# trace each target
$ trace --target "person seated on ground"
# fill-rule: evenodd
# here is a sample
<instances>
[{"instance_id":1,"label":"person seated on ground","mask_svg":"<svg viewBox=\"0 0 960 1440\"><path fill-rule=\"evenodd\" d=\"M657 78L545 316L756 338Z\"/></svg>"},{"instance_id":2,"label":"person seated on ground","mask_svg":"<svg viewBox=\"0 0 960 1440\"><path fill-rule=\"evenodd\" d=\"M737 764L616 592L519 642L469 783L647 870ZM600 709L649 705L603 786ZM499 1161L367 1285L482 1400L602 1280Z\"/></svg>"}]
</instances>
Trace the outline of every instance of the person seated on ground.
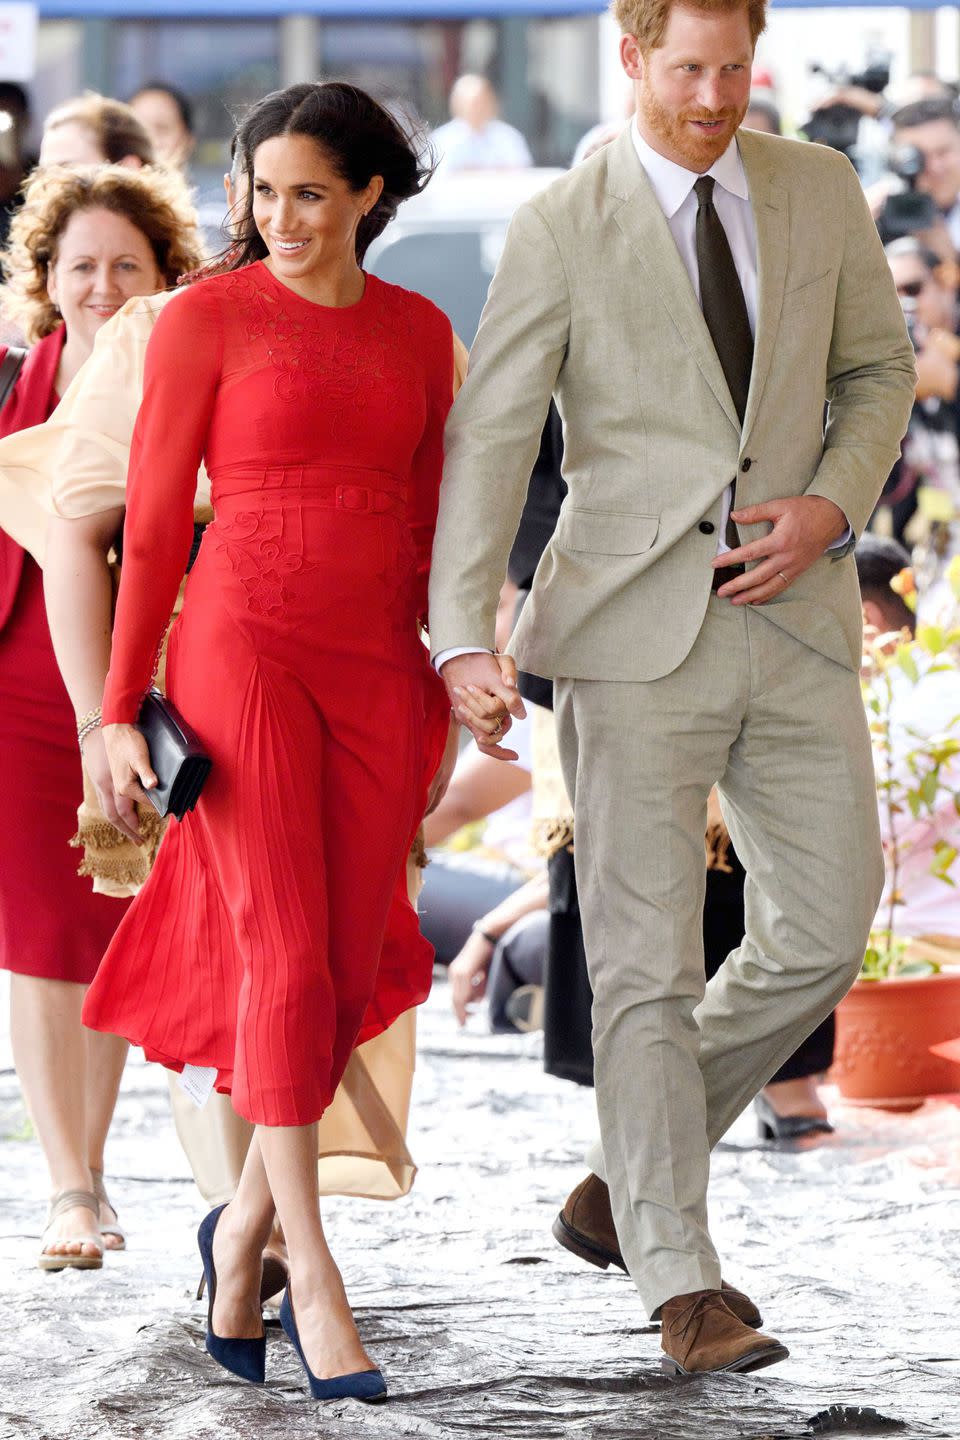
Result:
<instances>
[{"instance_id":1,"label":"person seated on ground","mask_svg":"<svg viewBox=\"0 0 960 1440\"><path fill-rule=\"evenodd\" d=\"M487 998L490 1029L495 1033L543 1028L543 985L549 916L547 908L549 893L547 873L545 869L479 918L461 949L449 966L452 1008L460 1024L465 1025L470 1005Z\"/></svg>"},{"instance_id":2,"label":"person seated on ground","mask_svg":"<svg viewBox=\"0 0 960 1440\"><path fill-rule=\"evenodd\" d=\"M449 966L453 1008L461 1024L465 1023L468 1003L482 999L489 989L491 1027L495 1030L517 1029L507 1009L508 998L516 988L541 984L545 948L547 888L543 862L531 847L531 718L513 723L509 738L519 760L508 766L470 746L462 752L445 798L424 823L424 838L431 855L421 900L421 929L435 949L437 962ZM434 849L465 828L484 822L481 840L469 849Z\"/></svg>"}]
</instances>

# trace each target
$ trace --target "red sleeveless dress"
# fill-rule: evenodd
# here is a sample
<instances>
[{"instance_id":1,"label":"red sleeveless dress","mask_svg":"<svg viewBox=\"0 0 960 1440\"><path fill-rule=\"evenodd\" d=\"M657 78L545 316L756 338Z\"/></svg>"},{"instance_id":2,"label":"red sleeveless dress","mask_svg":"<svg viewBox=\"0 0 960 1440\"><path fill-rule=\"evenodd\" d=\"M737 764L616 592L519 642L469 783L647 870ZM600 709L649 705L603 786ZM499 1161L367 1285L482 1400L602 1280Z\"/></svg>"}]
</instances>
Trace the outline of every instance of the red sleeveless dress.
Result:
<instances>
[{"instance_id":1,"label":"red sleeveless dress","mask_svg":"<svg viewBox=\"0 0 960 1440\"><path fill-rule=\"evenodd\" d=\"M214 765L196 811L169 827L152 874L121 925L86 1000L85 1024L126 1036L163 1064L213 1067L239 1113L257 1124L290 1125L315 1122L329 1104L353 1047L380 1031L429 992L432 956L406 895L405 863L442 750L449 711L419 636L441 477L443 426L453 395L453 340L449 322L430 302L368 275L362 300L348 308L321 307L298 297L260 264L190 286L160 315L148 350L144 394L131 454L123 569L104 707L104 723L134 721L191 547L195 477L202 458L210 475L215 519L206 532L167 651L167 691L207 746Z\"/></svg>"}]
</instances>

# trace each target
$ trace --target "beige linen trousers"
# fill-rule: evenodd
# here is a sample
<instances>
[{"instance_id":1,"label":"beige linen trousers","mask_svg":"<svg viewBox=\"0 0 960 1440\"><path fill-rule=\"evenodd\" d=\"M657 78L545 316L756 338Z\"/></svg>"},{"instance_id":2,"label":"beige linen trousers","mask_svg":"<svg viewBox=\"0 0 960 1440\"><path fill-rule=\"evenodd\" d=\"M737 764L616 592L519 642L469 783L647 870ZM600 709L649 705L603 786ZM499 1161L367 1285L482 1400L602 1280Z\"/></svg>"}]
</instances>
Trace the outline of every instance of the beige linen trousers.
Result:
<instances>
[{"instance_id":1,"label":"beige linen trousers","mask_svg":"<svg viewBox=\"0 0 960 1440\"><path fill-rule=\"evenodd\" d=\"M563 419L568 495L510 647L522 668L554 679L561 757L575 809L577 872L594 1006L597 1099L602 1147L594 1162L607 1179L624 1258L651 1316L671 1296L720 1285L720 1264L706 1224L709 1151L726 1127L853 982L880 893L882 866L868 737L857 685L862 637L859 592L850 549L822 557L775 600L757 608L736 607L710 593L723 493L735 477L739 506L808 493L835 501L859 535L899 450L914 395L914 357L877 233L850 163L834 151L745 131L738 136L756 226L759 286L754 365L742 428L683 262L627 132L520 209L511 226L471 357L470 373L451 413L429 599L432 650L492 645L497 597L551 394ZM704 993L701 925L707 797L714 782L746 874L746 938ZM765 533L767 526L739 527L744 542Z\"/></svg>"}]
</instances>

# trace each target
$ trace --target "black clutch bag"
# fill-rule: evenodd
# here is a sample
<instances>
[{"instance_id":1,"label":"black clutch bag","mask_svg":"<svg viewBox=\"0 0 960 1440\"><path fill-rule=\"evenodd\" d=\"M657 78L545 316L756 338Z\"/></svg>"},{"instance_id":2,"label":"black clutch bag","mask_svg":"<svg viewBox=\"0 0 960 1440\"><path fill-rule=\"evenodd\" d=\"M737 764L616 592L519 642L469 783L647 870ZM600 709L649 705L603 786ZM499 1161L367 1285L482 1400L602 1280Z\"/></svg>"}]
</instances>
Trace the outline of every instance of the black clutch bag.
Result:
<instances>
[{"instance_id":1,"label":"black clutch bag","mask_svg":"<svg viewBox=\"0 0 960 1440\"><path fill-rule=\"evenodd\" d=\"M181 820L186 812L194 809L212 764L197 736L173 704L155 687L146 693L136 722L148 745L151 764L159 782L155 788L146 792L150 801L161 816L173 815Z\"/></svg>"}]
</instances>

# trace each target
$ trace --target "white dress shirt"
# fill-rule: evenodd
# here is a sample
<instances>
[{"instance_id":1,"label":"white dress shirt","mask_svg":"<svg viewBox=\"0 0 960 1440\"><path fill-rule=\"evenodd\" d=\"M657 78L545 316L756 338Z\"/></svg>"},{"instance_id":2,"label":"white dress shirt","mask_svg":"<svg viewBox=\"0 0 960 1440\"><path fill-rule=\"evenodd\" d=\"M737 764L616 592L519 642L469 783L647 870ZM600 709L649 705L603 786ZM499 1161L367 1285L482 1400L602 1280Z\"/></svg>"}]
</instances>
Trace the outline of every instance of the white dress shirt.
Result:
<instances>
[{"instance_id":1,"label":"white dress shirt","mask_svg":"<svg viewBox=\"0 0 960 1440\"><path fill-rule=\"evenodd\" d=\"M756 334L757 308L757 255L756 232L746 176L738 148L734 141L706 173L715 179L713 203L726 234L743 293L752 336ZM661 155L644 140L635 119L631 125L631 135L637 155L663 212L699 303L700 299L699 271L696 252L696 221L698 202L693 189L701 174L686 169ZM728 487L723 496L718 533L718 555L729 550L725 537L733 495L732 487Z\"/></svg>"},{"instance_id":2,"label":"white dress shirt","mask_svg":"<svg viewBox=\"0 0 960 1440\"><path fill-rule=\"evenodd\" d=\"M752 335L756 333L758 292L756 231L746 175L738 147L734 141L706 173L715 179L713 202L726 234L743 293ZM631 124L631 135L637 155L665 217L699 304L700 286L696 247L696 217L699 203L693 189L701 174L685 168L661 155L643 139L635 119ZM733 497L733 487L727 487L722 498L717 554L727 553L726 530ZM464 653L478 653L475 646L446 650L438 656L435 663L438 672L447 660ZM849 542L852 532L850 526L828 549L840 548Z\"/></svg>"}]
</instances>

